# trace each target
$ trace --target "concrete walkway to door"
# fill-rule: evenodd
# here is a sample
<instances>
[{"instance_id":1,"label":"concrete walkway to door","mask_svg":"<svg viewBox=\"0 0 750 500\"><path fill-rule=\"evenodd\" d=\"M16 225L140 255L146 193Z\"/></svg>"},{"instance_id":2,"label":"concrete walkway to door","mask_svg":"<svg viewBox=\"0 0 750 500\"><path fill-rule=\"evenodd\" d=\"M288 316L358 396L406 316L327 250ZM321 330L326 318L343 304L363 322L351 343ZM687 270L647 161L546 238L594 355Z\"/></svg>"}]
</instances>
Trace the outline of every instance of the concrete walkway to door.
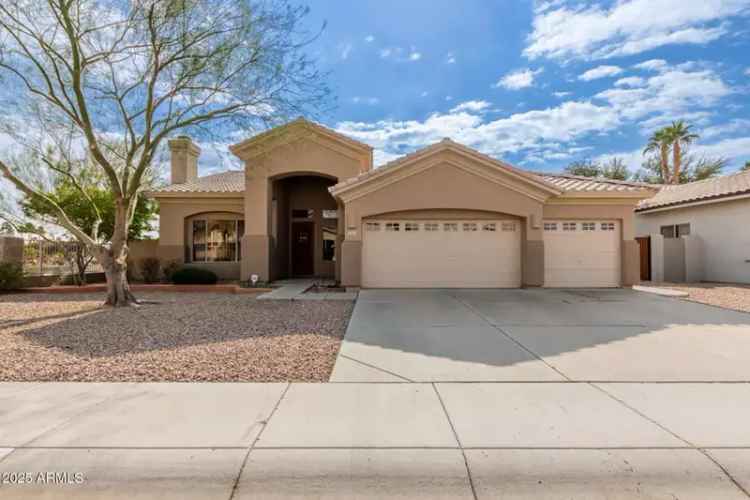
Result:
<instances>
[{"instance_id":1,"label":"concrete walkway to door","mask_svg":"<svg viewBox=\"0 0 750 500\"><path fill-rule=\"evenodd\" d=\"M392 290L361 290L331 378L331 382L355 382L580 381L620 382L750 381L750 314L743 313L627 289Z\"/></svg>"}]
</instances>

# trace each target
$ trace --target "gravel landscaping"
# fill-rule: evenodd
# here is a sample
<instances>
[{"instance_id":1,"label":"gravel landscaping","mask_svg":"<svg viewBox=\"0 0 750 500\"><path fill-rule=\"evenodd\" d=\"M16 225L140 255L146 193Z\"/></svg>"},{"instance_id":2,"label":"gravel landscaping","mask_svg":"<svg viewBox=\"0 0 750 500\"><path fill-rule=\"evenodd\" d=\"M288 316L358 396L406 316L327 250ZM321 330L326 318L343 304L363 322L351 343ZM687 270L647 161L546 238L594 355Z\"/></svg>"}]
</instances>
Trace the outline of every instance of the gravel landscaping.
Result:
<instances>
[{"instance_id":1,"label":"gravel landscaping","mask_svg":"<svg viewBox=\"0 0 750 500\"><path fill-rule=\"evenodd\" d=\"M155 303L134 308L114 309L101 306L103 294L0 294L0 381L327 381L331 371L353 307L351 302L259 301L249 295L142 293L138 297Z\"/></svg>"},{"instance_id":2,"label":"gravel landscaping","mask_svg":"<svg viewBox=\"0 0 750 500\"><path fill-rule=\"evenodd\" d=\"M715 283L692 283L686 284L664 283L651 285L666 288L687 292L689 295L685 300L697 302L746 312L750 312L750 285L729 284Z\"/></svg>"}]
</instances>

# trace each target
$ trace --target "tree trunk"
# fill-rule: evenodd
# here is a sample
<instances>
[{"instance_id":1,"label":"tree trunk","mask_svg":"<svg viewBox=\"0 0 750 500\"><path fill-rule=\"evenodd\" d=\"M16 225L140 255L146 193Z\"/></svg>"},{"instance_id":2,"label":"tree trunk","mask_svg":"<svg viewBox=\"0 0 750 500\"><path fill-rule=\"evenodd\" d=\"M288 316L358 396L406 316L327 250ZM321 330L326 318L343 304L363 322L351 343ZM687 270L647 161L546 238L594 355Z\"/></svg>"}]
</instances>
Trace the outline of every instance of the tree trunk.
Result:
<instances>
[{"instance_id":1,"label":"tree trunk","mask_svg":"<svg viewBox=\"0 0 750 500\"><path fill-rule=\"evenodd\" d=\"M107 297L104 305L116 306L114 307L137 305L138 301L130 290L129 284L127 278L126 265L114 264L114 263L109 266L105 266L105 273L107 285Z\"/></svg>"},{"instance_id":2,"label":"tree trunk","mask_svg":"<svg viewBox=\"0 0 750 500\"><path fill-rule=\"evenodd\" d=\"M109 247L98 248L95 254L105 273L107 288L107 298L104 304L117 307L138 305L138 301L130 290L127 275L127 260L128 254L127 237L131 214L129 204L122 200L116 200L115 221L113 235Z\"/></svg>"},{"instance_id":3,"label":"tree trunk","mask_svg":"<svg viewBox=\"0 0 750 500\"><path fill-rule=\"evenodd\" d=\"M673 162L674 166L673 181L674 184L680 184L681 164L681 152L680 145L679 141L675 141L673 147Z\"/></svg>"},{"instance_id":4,"label":"tree trunk","mask_svg":"<svg viewBox=\"0 0 750 500\"><path fill-rule=\"evenodd\" d=\"M667 184L671 183L669 172L668 157L668 152L666 144L661 144L661 167L662 179L663 183Z\"/></svg>"}]
</instances>

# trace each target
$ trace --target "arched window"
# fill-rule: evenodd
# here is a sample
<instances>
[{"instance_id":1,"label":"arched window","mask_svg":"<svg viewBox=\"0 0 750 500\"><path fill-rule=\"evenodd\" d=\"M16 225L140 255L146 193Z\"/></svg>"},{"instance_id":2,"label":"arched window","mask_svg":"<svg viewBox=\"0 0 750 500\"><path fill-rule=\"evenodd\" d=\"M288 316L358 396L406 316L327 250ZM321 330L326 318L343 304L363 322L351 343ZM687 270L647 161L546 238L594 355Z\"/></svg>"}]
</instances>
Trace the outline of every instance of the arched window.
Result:
<instances>
[{"instance_id":1,"label":"arched window","mask_svg":"<svg viewBox=\"0 0 750 500\"><path fill-rule=\"evenodd\" d=\"M215 214L201 214L188 218L187 234L186 262L236 262L241 260L241 239L244 232L244 220L238 216L219 213Z\"/></svg>"}]
</instances>

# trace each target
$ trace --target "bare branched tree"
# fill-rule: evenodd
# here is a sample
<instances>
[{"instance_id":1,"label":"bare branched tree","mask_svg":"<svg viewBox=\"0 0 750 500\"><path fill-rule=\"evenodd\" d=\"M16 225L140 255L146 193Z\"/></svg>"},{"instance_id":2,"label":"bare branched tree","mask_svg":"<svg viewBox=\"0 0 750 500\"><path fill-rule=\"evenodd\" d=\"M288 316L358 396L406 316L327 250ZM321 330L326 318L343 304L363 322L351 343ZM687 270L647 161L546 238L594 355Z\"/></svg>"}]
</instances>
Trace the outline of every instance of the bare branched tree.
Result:
<instances>
[{"instance_id":1,"label":"bare branched tree","mask_svg":"<svg viewBox=\"0 0 750 500\"><path fill-rule=\"evenodd\" d=\"M156 156L166 139L178 132L226 137L240 129L252 128L302 113L315 114L328 103L328 91L322 75L307 54L306 47L313 39L300 26L308 10L290 5L284 0L5 0L0 3L0 102L5 116L2 132L13 138L25 154L0 156L0 171L22 192L55 208L56 221L87 247L105 270L108 287L107 304L119 306L137 303L129 288L126 276L127 236L135 205ZM104 241L96 230L85 232L46 194L41 179L58 176L74 177L65 166L74 164L83 157L95 164L105 178L115 203L115 229L110 241ZM35 161L31 167L21 165L18 158L29 158L29 149Z\"/></svg>"}]
</instances>

